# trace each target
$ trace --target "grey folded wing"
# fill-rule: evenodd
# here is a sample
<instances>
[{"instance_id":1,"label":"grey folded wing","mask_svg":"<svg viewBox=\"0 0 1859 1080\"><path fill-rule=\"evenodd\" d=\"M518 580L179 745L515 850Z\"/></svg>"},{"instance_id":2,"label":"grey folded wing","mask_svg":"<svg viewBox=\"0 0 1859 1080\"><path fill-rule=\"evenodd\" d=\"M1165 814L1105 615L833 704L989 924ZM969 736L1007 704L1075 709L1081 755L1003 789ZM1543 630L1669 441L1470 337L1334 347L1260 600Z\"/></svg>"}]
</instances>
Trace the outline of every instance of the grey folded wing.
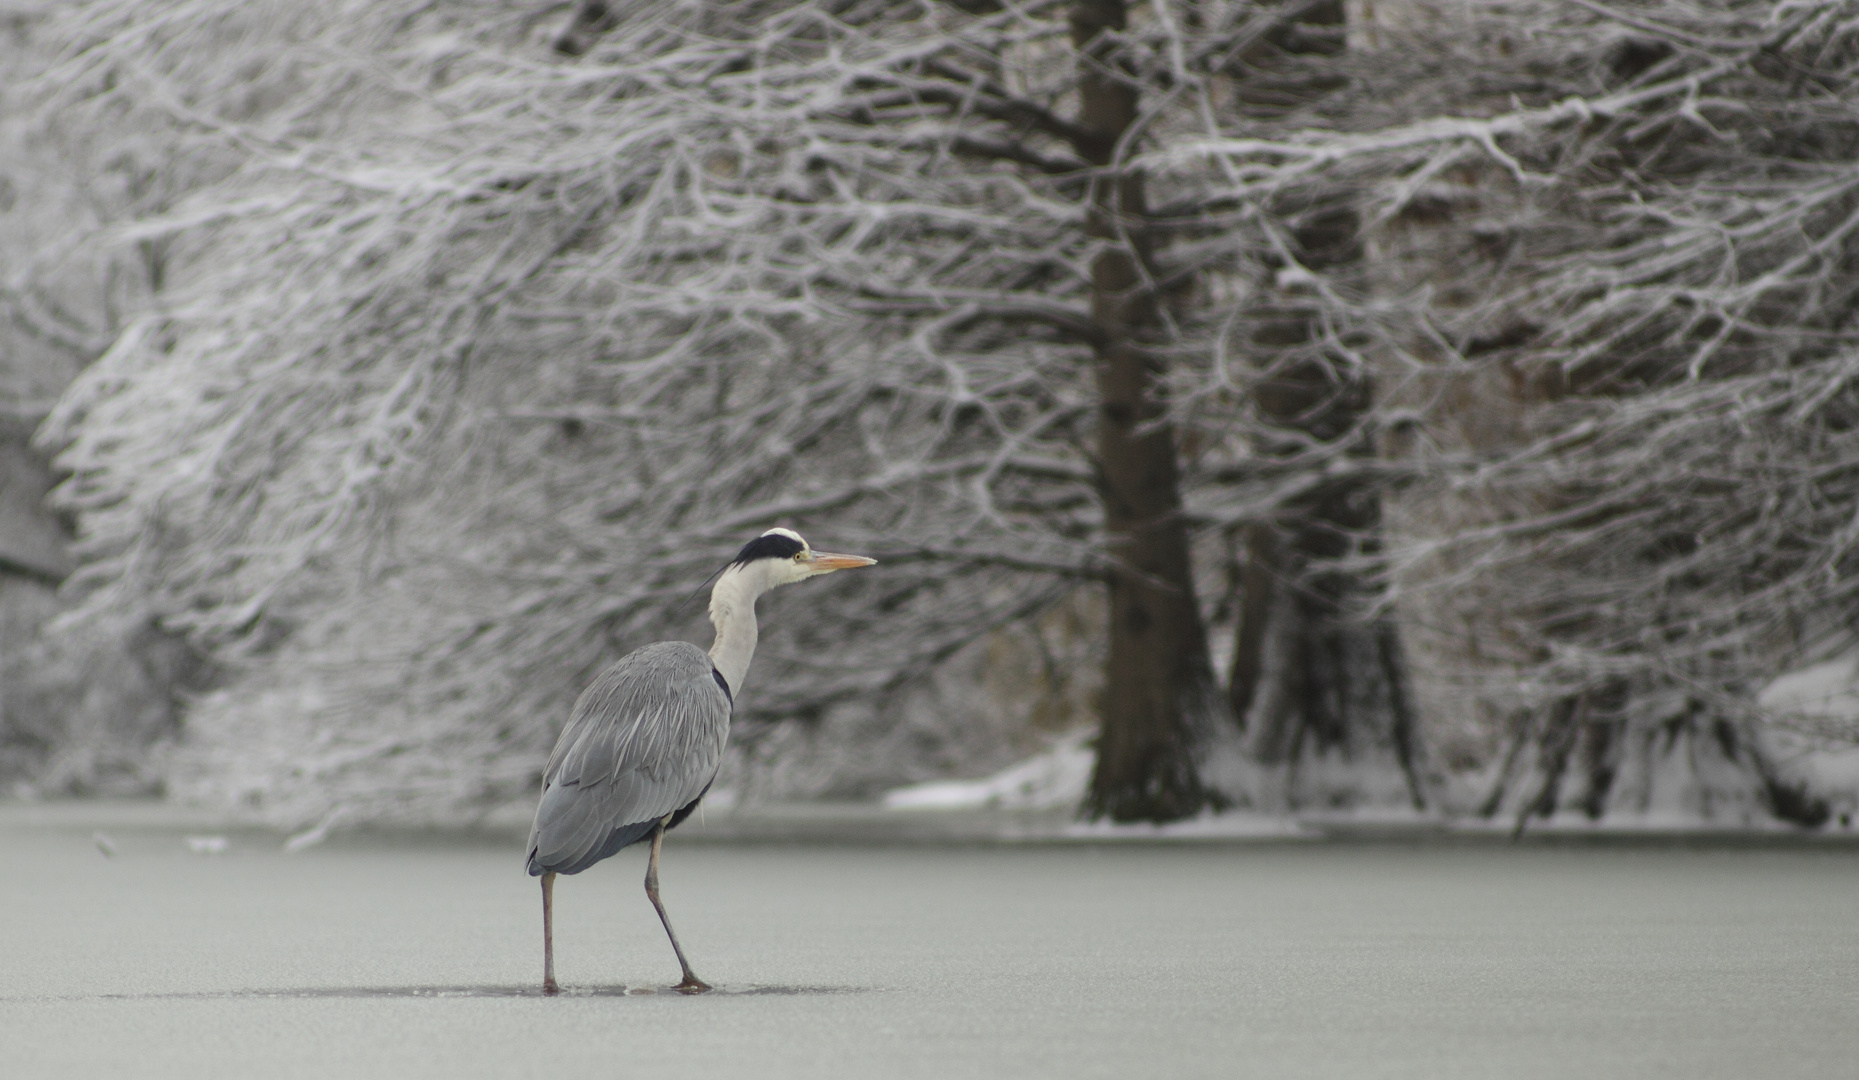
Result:
<instances>
[{"instance_id":1,"label":"grey folded wing","mask_svg":"<svg viewBox=\"0 0 1859 1080\"><path fill-rule=\"evenodd\" d=\"M694 644L665 641L636 650L605 670L580 696L545 770L544 787L528 845L530 873L576 873L649 833L657 821L697 800L717 774L728 733L731 708L730 696L713 675L710 658Z\"/></svg>"}]
</instances>

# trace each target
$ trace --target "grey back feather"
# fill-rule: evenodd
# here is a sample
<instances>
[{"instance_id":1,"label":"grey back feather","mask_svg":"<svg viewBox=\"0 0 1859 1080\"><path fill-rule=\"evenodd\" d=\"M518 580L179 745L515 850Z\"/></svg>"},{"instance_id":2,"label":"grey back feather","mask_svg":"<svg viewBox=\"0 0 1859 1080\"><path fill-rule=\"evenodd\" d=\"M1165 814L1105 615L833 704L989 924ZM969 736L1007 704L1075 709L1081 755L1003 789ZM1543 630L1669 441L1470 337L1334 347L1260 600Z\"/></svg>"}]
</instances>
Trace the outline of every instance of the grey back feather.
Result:
<instances>
[{"instance_id":1,"label":"grey back feather","mask_svg":"<svg viewBox=\"0 0 1859 1080\"><path fill-rule=\"evenodd\" d=\"M634 651L603 671L578 699L545 770L543 793L529 840L531 874L556 869L571 873L586 868L618 829L643 824L647 826L697 799L717 774L728 733L731 709L730 697L713 677L711 660L701 648L686 642L659 642Z\"/></svg>"}]
</instances>

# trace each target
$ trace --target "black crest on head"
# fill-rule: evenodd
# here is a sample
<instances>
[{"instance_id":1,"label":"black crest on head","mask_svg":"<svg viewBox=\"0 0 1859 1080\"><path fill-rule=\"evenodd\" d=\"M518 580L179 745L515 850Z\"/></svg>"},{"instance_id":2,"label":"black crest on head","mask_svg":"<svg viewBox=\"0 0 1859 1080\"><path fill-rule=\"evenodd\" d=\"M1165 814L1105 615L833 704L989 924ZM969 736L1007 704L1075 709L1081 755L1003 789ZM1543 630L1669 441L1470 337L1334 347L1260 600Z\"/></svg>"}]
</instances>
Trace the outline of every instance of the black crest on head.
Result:
<instances>
[{"instance_id":1,"label":"black crest on head","mask_svg":"<svg viewBox=\"0 0 1859 1080\"><path fill-rule=\"evenodd\" d=\"M804 550L802 543L790 537L778 534L768 534L756 538L744 546L731 565L742 565L764 558L791 559Z\"/></svg>"}]
</instances>

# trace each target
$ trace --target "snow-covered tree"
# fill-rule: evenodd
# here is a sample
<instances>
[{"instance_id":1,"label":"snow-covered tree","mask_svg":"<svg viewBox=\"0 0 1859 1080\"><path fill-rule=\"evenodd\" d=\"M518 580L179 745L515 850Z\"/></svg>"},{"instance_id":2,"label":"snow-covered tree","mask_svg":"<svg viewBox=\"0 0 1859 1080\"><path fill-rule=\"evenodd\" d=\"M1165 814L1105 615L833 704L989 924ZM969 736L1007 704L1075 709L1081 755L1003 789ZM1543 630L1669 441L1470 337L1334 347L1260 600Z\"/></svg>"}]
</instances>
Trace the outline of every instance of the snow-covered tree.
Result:
<instances>
[{"instance_id":1,"label":"snow-covered tree","mask_svg":"<svg viewBox=\"0 0 1859 1080\"><path fill-rule=\"evenodd\" d=\"M891 0L553 6L116 0L72 9L67 53L39 91L50 124L134 136L189 172L183 191L114 234L161 254L162 286L61 404L42 436L71 474L60 497L81 521L80 617L152 619L213 657L220 687L194 704L170 773L175 788L255 803L282 821L451 814L523 791L574 693L605 659L649 639L701 632L689 592L749 534L777 522L884 561L885 572L770 604L768 635L739 719L739 776L778 768L799 750L957 762L976 725L948 701L950 665L997 631L1034 640L1099 587L1108 598L1102 641L1063 646L1103 665L1092 814L1162 821L1237 802L1330 806L1446 804L1468 776L1488 813L1656 808L1669 773L1697 812L1818 814L1750 725L1763 678L1842 639L1849 582L1853 4L1835 2L1425 5L1087 0L1009 4ZM1221 688L1207 641L1232 649Z\"/></svg>"},{"instance_id":2,"label":"snow-covered tree","mask_svg":"<svg viewBox=\"0 0 1859 1080\"><path fill-rule=\"evenodd\" d=\"M1076 80L1059 8L989 14L915 5L646 5L614 10L572 61L548 49L552 28L501 5L431 11L375 4L303 7L193 3L85 7L53 106L63 123L148 127L226 163L224 177L131 232L171 251L171 286L69 395L47 430L72 475L62 498L82 516L87 610L151 612L213 654L228 682L195 705L174 783L264 803L280 818L431 812L519 791L578 685L615 651L697 621L679 602L750 531L781 521L885 558L886 576L821 597L767 641L746 706L751 749L756 725L901 693L987 630L1043 610L1092 575L1129 573L1095 554L1103 526L1090 454L1093 259L1122 249L1087 162L1059 155L1031 173L977 134L1050 125L1037 139L1064 145L1081 129L1034 102L1063 95Z\"/></svg>"},{"instance_id":3,"label":"snow-covered tree","mask_svg":"<svg viewBox=\"0 0 1859 1080\"><path fill-rule=\"evenodd\" d=\"M43 501L54 480L48 454L30 444L34 432L73 377L106 349L123 313L144 307L160 284L160 245L114 245L94 242L113 220L159 209L187 179L189 169L153 169L142 154L148 145L131 134L102 143L82 133L45 129L33 116L26 89L55 57L56 20L51 9L27 4L0 13L0 275L0 785L27 791L143 793L159 788L163 772L149 751L174 735L182 693L200 668L185 643L142 618L92 620L83 632L48 637L42 631L68 607L56 591L71 569L69 520Z\"/></svg>"},{"instance_id":4,"label":"snow-covered tree","mask_svg":"<svg viewBox=\"0 0 1859 1080\"><path fill-rule=\"evenodd\" d=\"M1489 814L1672 812L1742 821L1771 814L1815 824L1827 811L1765 744L1754 699L1776 672L1851 644L1855 491L1851 429L1859 130L1855 100L1859 7L1849 3L1669 3L1627 5L1511 3L1353 6L1348 52L1305 65L1333 88L1275 126L1180 152L1195 171L1205 153L1228 161L1247 206L1320 202L1323 192L1345 191L1366 249L1359 265L1297 265L1296 282L1320 311L1327 347L1374 376L1378 406L1361 414L1382 451L1370 464L1393 486L1390 588L1378 602L1399 615L1415 653L1440 757L1486 771L1478 808Z\"/></svg>"}]
</instances>

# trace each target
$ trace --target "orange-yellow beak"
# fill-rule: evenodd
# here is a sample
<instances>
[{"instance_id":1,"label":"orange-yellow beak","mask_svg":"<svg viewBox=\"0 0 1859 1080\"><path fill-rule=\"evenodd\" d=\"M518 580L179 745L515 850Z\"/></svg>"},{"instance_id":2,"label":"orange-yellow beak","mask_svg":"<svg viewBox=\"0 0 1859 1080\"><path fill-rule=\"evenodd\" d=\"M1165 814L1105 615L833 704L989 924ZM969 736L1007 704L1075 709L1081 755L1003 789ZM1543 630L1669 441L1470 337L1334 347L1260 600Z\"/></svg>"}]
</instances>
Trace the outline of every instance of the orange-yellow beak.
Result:
<instances>
[{"instance_id":1,"label":"orange-yellow beak","mask_svg":"<svg viewBox=\"0 0 1859 1080\"><path fill-rule=\"evenodd\" d=\"M817 552L813 552L808 565L815 573L823 573L843 569L857 568L875 565L877 560L861 556Z\"/></svg>"}]
</instances>

